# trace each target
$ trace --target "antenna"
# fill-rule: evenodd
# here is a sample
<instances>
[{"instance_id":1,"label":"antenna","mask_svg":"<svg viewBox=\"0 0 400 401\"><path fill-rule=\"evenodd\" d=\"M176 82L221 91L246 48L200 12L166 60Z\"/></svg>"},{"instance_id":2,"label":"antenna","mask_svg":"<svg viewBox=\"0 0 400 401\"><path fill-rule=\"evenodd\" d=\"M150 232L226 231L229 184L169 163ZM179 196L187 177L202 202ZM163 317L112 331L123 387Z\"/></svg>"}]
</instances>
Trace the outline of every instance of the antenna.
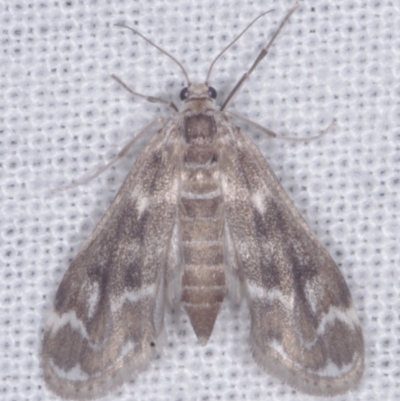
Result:
<instances>
[{"instance_id":1,"label":"antenna","mask_svg":"<svg viewBox=\"0 0 400 401\"><path fill-rule=\"evenodd\" d=\"M142 38L148 43L170 58L172 60L179 66L183 73L187 82L188 86L190 85L190 81L188 75L185 70L181 63L174 57L166 51L154 43L139 32L136 30L132 28L122 24L115 24L115 26L118 26L130 30L141 37Z\"/></svg>"}]
</instances>

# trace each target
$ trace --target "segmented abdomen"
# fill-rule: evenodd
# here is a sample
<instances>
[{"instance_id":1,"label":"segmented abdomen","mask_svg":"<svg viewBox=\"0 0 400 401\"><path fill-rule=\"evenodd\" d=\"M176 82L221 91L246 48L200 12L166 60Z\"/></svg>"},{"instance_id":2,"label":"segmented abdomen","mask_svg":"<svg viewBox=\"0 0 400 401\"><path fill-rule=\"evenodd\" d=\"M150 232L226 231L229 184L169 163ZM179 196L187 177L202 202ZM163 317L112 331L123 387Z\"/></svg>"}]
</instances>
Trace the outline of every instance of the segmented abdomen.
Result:
<instances>
[{"instance_id":1,"label":"segmented abdomen","mask_svg":"<svg viewBox=\"0 0 400 401\"><path fill-rule=\"evenodd\" d=\"M222 302L226 293L225 275L223 251L223 227L222 198L220 186L220 175L217 149L214 144L215 131L213 118L204 115L185 117L185 137L187 144L183 162L181 181L181 196L179 211L183 264L182 291L182 300L186 311L199 341L205 343L210 336Z\"/></svg>"}]
</instances>

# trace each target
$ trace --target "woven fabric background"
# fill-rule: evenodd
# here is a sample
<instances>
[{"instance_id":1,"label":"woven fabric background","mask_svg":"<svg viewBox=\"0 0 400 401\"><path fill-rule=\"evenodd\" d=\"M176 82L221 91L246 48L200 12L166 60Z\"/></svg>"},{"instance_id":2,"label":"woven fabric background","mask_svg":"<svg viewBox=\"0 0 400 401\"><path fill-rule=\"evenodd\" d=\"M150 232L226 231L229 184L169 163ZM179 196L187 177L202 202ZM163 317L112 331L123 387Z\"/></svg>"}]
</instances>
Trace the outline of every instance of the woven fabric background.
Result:
<instances>
[{"instance_id":1,"label":"woven fabric background","mask_svg":"<svg viewBox=\"0 0 400 401\"><path fill-rule=\"evenodd\" d=\"M56 193L50 191L94 174L117 154L131 138L158 116L169 117L169 108L133 97L109 76L114 73L136 91L179 103L179 93L185 83L182 73L173 62L130 31L114 26L118 22L133 26L179 60L193 81L203 81L212 60L254 17L270 9L276 10L259 20L215 66L209 83L218 90L220 104L273 33L295 0L175 1L169 0L60 0L3 0L0 4L1 47L0 154L0 400L58 400L44 385L40 356L43 327L58 286L70 263L109 205L138 153L137 146L114 166L86 184ZM400 2L391 0L304 0L270 51L229 109L281 135L303 137L317 135L336 118L338 124L320 139L309 142L295 142L269 138L252 126L243 126L265 156L291 198L340 267L350 288L365 333L366 371L359 388L337 400L400 400L400 193ZM166 315L168 342L163 352L145 371L104 399L109 400L172 401L185 400L312 400L261 370L252 359L248 340L250 324L247 306L231 308L228 304L222 310L208 345L200 347L184 312Z\"/></svg>"}]
</instances>

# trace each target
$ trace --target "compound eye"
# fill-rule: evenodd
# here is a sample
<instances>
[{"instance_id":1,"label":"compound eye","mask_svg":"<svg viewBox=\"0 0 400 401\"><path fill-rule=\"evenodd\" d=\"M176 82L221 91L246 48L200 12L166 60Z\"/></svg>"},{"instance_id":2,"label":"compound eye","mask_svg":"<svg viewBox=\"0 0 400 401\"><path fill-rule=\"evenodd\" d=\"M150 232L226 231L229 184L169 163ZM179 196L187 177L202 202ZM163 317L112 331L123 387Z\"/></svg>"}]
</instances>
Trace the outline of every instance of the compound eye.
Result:
<instances>
[{"instance_id":1,"label":"compound eye","mask_svg":"<svg viewBox=\"0 0 400 401\"><path fill-rule=\"evenodd\" d=\"M208 88L208 92L209 96L213 99L216 99L217 95L217 94L216 90L212 87L211 86Z\"/></svg>"},{"instance_id":2,"label":"compound eye","mask_svg":"<svg viewBox=\"0 0 400 401\"><path fill-rule=\"evenodd\" d=\"M185 88L183 88L180 93L180 99L182 100L186 100L188 98L189 92L187 87Z\"/></svg>"}]
</instances>

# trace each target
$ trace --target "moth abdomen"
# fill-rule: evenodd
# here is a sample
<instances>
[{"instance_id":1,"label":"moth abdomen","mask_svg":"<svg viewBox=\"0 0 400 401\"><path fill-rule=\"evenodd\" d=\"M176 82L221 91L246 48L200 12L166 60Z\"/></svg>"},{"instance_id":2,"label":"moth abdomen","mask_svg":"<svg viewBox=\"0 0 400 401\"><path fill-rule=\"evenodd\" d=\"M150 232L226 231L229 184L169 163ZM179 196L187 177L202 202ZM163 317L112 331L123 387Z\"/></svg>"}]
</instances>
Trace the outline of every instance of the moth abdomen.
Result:
<instances>
[{"instance_id":1,"label":"moth abdomen","mask_svg":"<svg viewBox=\"0 0 400 401\"><path fill-rule=\"evenodd\" d=\"M222 303L226 294L225 271L223 264L213 266L207 265L185 265L182 280L182 301L186 312L189 317L192 326L200 343L206 344L211 334Z\"/></svg>"},{"instance_id":2,"label":"moth abdomen","mask_svg":"<svg viewBox=\"0 0 400 401\"><path fill-rule=\"evenodd\" d=\"M214 118L209 115L200 114L187 116L184 120L184 128L183 135L186 145L182 166L181 177L181 200L179 210L179 218L181 230L181 247L183 272L182 279L182 300L185 310L189 317L193 328L201 343L206 343L210 336L227 290L225 281L224 252L222 229L224 223L221 211L222 198L220 184L220 170L218 160L218 152L214 139L216 134Z\"/></svg>"}]
</instances>

